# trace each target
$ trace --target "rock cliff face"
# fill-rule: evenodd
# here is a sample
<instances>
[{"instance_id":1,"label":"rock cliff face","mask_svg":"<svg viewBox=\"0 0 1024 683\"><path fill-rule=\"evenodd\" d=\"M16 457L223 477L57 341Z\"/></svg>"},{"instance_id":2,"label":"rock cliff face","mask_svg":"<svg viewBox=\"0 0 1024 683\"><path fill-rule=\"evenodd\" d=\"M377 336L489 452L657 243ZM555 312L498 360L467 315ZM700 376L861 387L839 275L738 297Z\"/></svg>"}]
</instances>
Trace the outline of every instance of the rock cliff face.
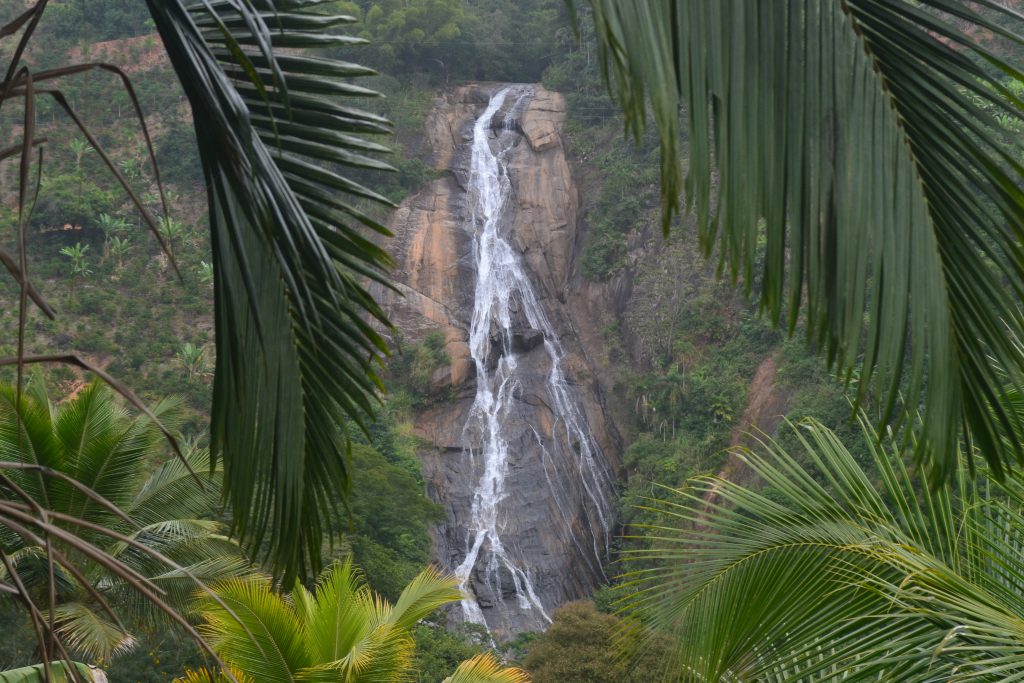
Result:
<instances>
[{"instance_id":1,"label":"rock cliff face","mask_svg":"<svg viewBox=\"0 0 1024 683\"><path fill-rule=\"evenodd\" d=\"M437 100L425 126L434 166L445 174L402 204L389 223L396 236L388 245L399 263L396 275L403 296L384 296L385 306L406 340L416 342L432 331L442 331L451 363L434 380L449 386L451 399L436 403L415 419L428 495L447 509L448 521L435 530L436 561L454 571L465 561L473 542L483 469L481 454L487 436L470 425L475 404L479 410L478 381L492 382L511 365L516 370L507 405L499 416L508 454L496 518L501 540L487 536L466 581L479 612L466 608L461 615L484 622L498 638L544 627L552 610L563 602L587 595L602 578L602 566L613 521L610 503L620 444L566 302L577 236L578 195L560 136L566 108L563 98L538 86L518 86L508 102L490 116L491 146L499 152L512 188L498 230L515 254L545 319L543 326L528 322L529 306L521 294L512 294L508 330L492 330L488 357L473 359L470 341L478 276L480 210L475 204L470 155L474 124L500 86L475 85L459 88ZM575 437L560 402L569 400L587 437ZM592 451L599 470L591 480L581 475L581 459ZM559 395L551 379L552 369L564 376L564 395ZM526 595L524 580L536 596ZM508 565L496 560L504 552Z\"/></svg>"}]
</instances>

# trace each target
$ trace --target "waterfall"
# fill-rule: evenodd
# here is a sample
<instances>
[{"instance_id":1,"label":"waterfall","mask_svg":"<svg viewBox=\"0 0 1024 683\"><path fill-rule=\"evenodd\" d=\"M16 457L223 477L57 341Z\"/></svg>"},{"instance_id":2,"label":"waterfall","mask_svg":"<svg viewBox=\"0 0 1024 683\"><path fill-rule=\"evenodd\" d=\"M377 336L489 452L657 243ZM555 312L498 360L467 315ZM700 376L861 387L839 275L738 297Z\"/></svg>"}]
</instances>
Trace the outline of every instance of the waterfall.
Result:
<instances>
[{"instance_id":1,"label":"waterfall","mask_svg":"<svg viewBox=\"0 0 1024 683\"><path fill-rule=\"evenodd\" d=\"M487 626L487 621L473 591L473 579L488 586L492 595L508 596L521 612L533 614L537 623L550 623L550 610L556 605L545 605L528 562L502 539L503 520L517 512L505 486L512 458L506 433L507 421L514 419L513 404L524 387L513 339L527 327L541 334L549 368L543 389L554 420L549 440L529 426L537 440L545 478L531 495L551 497L559 517L550 521L598 576L602 562L607 553L612 517L610 498L612 475L593 436L578 396L563 367L564 350L514 248L505 235L511 222L507 215L513 190L507 165L518 135L510 129L508 113L500 130L492 131L493 119L503 107L515 111L530 100L531 88L511 85L494 94L474 125L469 174L469 212L473 227L477 277L469 339L470 354L476 366L476 394L464 428L465 443L477 444L467 452L476 482L463 559L454 572L467 598L461 603L465 620ZM553 458L571 458L571 482L553 464ZM574 528L571 520L580 507L584 508L586 529ZM579 492L572 500L568 491Z\"/></svg>"}]
</instances>

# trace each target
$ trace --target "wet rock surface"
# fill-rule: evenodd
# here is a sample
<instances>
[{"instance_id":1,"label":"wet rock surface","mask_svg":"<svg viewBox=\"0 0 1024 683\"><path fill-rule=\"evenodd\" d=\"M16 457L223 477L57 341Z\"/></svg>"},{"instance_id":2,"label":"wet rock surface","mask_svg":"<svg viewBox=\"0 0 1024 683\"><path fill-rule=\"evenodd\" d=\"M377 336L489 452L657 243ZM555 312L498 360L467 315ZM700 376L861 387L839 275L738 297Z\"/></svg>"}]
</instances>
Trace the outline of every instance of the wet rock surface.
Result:
<instances>
[{"instance_id":1,"label":"wet rock surface","mask_svg":"<svg viewBox=\"0 0 1024 683\"><path fill-rule=\"evenodd\" d=\"M506 162L513 189L505 230L522 263L557 342L563 350L559 365L606 469L608 489L595 492L580 475L579 455L565 437L566 429L548 385L552 364L544 332L534 327L511 305L513 322L509 340L492 339L486 365L490 373L507 353L515 357L517 382L502 421L509 454L504 497L500 504L501 543L531 580L543 611L524 603L508 569L486 566L490 551L486 541L469 580L489 629L499 639L546 627L546 617L561 603L588 595L601 579L606 537L614 520L594 509L594 496L610 496L620 448L618 436L606 413L595 374L577 339L575 321L565 303L577 230L578 197L560 137L566 106L561 95L531 85L531 97L522 100L521 110L509 109L496 113L491 126L493 135L514 135ZM427 494L446 508L449 520L435 530L435 556L439 564L453 570L467 555L474 495L481 475L478 452L486 436L468 427L479 374L470 353L469 340L477 277L473 225L466 187L469 176L468 142L475 121L499 86L482 84L461 87L438 99L427 121L426 132L436 169L449 172L403 202L389 223L396 236L388 245L396 257L403 298L385 294L380 298L405 339L415 343L434 330L443 333L451 363L431 378L436 387L450 386L449 397L415 416Z\"/></svg>"}]
</instances>

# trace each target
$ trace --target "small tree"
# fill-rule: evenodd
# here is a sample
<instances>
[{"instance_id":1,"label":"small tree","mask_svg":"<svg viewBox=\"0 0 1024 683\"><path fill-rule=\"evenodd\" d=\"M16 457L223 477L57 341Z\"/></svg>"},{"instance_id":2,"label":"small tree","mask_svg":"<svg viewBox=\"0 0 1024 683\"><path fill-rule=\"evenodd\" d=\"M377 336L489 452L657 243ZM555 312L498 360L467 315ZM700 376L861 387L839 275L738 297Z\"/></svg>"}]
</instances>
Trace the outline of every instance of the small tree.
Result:
<instances>
[{"instance_id":1,"label":"small tree","mask_svg":"<svg viewBox=\"0 0 1024 683\"><path fill-rule=\"evenodd\" d=\"M185 234L185 228L182 223L169 217L165 217L161 220L160 227L161 234L167 242L168 249L173 253L175 244L180 242Z\"/></svg>"},{"instance_id":2,"label":"small tree","mask_svg":"<svg viewBox=\"0 0 1024 683\"><path fill-rule=\"evenodd\" d=\"M76 208L80 213L81 210L81 199L84 187L84 171L82 163L85 155L92 147L86 140L79 138L75 138L70 141L69 146L75 157L75 173L78 183L78 204Z\"/></svg>"},{"instance_id":3,"label":"small tree","mask_svg":"<svg viewBox=\"0 0 1024 683\"><path fill-rule=\"evenodd\" d=\"M205 261L201 261L198 270L200 282L206 285L212 284L214 277L214 271L212 263Z\"/></svg>"},{"instance_id":4,"label":"small tree","mask_svg":"<svg viewBox=\"0 0 1024 683\"><path fill-rule=\"evenodd\" d=\"M90 275L92 271L89 267L86 259L86 255L89 249L89 245L82 245L79 241L73 246L65 246L59 252L70 259L70 267L72 283L70 293L72 299L77 286L80 280Z\"/></svg>"},{"instance_id":5,"label":"small tree","mask_svg":"<svg viewBox=\"0 0 1024 683\"><path fill-rule=\"evenodd\" d=\"M138 159L132 157L128 157L119 162L119 166L122 172L129 181L135 181L142 177L141 165Z\"/></svg>"},{"instance_id":6,"label":"small tree","mask_svg":"<svg viewBox=\"0 0 1024 683\"><path fill-rule=\"evenodd\" d=\"M97 220L97 224L104 234L104 248L103 259L105 260L110 254L110 247L112 238L118 233L124 232L128 227L127 221L121 217L115 217L105 213L101 213Z\"/></svg>"},{"instance_id":7,"label":"small tree","mask_svg":"<svg viewBox=\"0 0 1024 683\"><path fill-rule=\"evenodd\" d=\"M205 347L196 346L190 342L186 342L181 348L178 353L178 358L187 372L190 381L197 375L205 374L206 366Z\"/></svg>"},{"instance_id":8,"label":"small tree","mask_svg":"<svg viewBox=\"0 0 1024 683\"><path fill-rule=\"evenodd\" d=\"M109 252L116 260L116 267L119 272L123 268L123 259L127 252L130 246L130 241L124 237L120 237L115 235L111 239L109 247Z\"/></svg>"}]
</instances>

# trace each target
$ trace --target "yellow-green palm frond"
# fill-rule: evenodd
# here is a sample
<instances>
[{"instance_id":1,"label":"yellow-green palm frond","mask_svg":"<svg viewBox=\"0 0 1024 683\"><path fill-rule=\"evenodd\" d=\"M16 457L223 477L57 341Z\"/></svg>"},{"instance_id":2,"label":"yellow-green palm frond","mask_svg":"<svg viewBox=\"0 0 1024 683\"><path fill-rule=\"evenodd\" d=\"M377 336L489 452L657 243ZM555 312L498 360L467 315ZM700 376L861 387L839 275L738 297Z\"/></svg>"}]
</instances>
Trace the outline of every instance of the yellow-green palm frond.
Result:
<instances>
[{"instance_id":1,"label":"yellow-green palm frond","mask_svg":"<svg viewBox=\"0 0 1024 683\"><path fill-rule=\"evenodd\" d=\"M460 600L464 597L457 587L457 581L450 575L444 573L433 567L427 567L411 581L402 592L388 616L388 623L404 629L410 629L421 620L439 608Z\"/></svg>"},{"instance_id":2,"label":"yellow-green palm frond","mask_svg":"<svg viewBox=\"0 0 1024 683\"><path fill-rule=\"evenodd\" d=\"M242 672L227 666L224 670L212 670L205 668L194 670L188 669L183 676L175 679L174 683L232 683L232 676L235 683L257 683L253 679L245 676ZM230 676L224 674L225 669L230 672Z\"/></svg>"},{"instance_id":3,"label":"yellow-green palm frond","mask_svg":"<svg viewBox=\"0 0 1024 683\"><path fill-rule=\"evenodd\" d=\"M504 668L498 660L490 653L483 653L461 663L451 677L445 679L444 683L529 683L531 679L525 671L517 668Z\"/></svg>"},{"instance_id":4,"label":"yellow-green palm frond","mask_svg":"<svg viewBox=\"0 0 1024 683\"><path fill-rule=\"evenodd\" d=\"M305 646L307 634L292 604L274 591L270 580L259 575L222 582L214 587L215 596L199 596L195 607L205 620L199 631L225 663L238 669L260 683L290 683L296 680L295 673L311 664Z\"/></svg>"},{"instance_id":5,"label":"yellow-green palm frond","mask_svg":"<svg viewBox=\"0 0 1024 683\"><path fill-rule=\"evenodd\" d=\"M288 599L274 593L269 579L258 577L228 581L216 586L215 592L220 603L209 597L200 597L196 605L204 620L201 631L221 659L262 683L284 681L370 683L397 683L409 680L415 647L411 628L436 609L460 599L454 580L429 567L408 584L395 607L371 590L350 559L330 566L321 575L312 591L297 583Z\"/></svg>"},{"instance_id":6,"label":"yellow-green palm frond","mask_svg":"<svg viewBox=\"0 0 1024 683\"><path fill-rule=\"evenodd\" d=\"M92 660L106 660L129 652L135 648L137 643L136 637L126 630L125 625L113 622L109 615L90 605L72 602L57 605L54 612L55 630L57 635L68 649Z\"/></svg>"}]
</instances>

